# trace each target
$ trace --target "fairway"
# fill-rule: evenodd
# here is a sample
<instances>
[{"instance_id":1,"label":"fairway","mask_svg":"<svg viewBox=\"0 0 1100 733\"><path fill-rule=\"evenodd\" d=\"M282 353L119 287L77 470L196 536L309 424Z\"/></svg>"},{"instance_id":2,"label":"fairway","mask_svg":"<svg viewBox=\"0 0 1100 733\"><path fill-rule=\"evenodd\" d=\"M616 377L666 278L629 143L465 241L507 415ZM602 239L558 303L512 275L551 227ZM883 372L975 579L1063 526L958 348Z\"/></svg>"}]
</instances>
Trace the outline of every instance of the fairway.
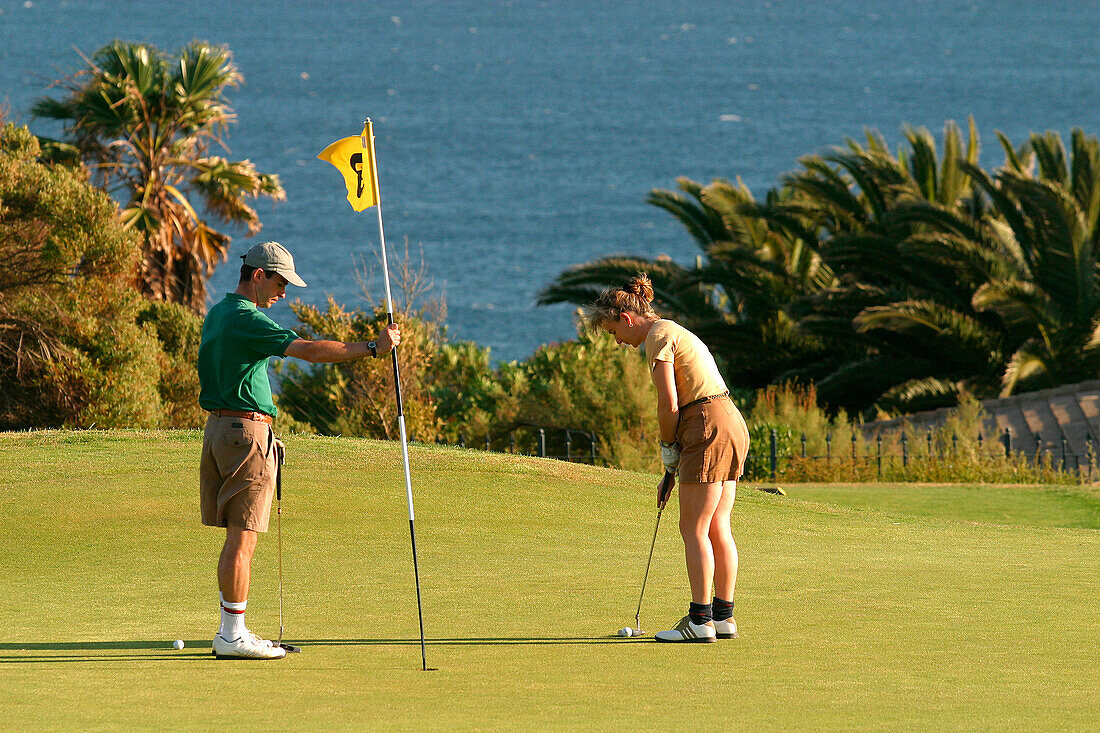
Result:
<instances>
[{"instance_id":1,"label":"fairway","mask_svg":"<svg viewBox=\"0 0 1100 733\"><path fill-rule=\"evenodd\" d=\"M783 490L792 498L894 513L901 513L950 519L998 524L1100 529L1100 489L1095 485L1015 485L993 484L981 485L913 484L804 484L789 486Z\"/></svg>"},{"instance_id":2,"label":"fairway","mask_svg":"<svg viewBox=\"0 0 1100 733\"><path fill-rule=\"evenodd\" d=\"M637 640L612 637L614 630L632 623L653 528L656 477L547 460L417 444L410 449L429 671L422 672L409 532L399 445L346 438L288 437L283 502L284 603L287 640L304 651L274 662L216 662L209 651L218 620L214 567L224 534L198 524L198 432L66 432L0 433L0 707L4 728L22 730L785 730L816 729L879 730L1099 729L1100 530L1069 521L1007 523L908 507L848 508L838 496L777 496L741 488L732 519L741 559L736 616L742 638L705 645L656 645L651 636L683 616L689 599L674 501L662 520L640 620L648 635ZM256 553L247 624L263 636L278 635L275 516Z\"/></svg>"}]
</instances>

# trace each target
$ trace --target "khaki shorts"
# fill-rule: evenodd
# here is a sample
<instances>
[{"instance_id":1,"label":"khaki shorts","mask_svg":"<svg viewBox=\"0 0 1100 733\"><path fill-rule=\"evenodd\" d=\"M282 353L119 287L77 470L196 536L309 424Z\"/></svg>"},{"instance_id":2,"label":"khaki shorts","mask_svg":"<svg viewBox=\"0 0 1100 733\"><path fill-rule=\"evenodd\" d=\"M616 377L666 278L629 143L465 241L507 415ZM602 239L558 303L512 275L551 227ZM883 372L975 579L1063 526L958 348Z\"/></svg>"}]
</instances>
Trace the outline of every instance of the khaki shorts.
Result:
<instances>
[{"instance_id":1,"label":"khaki shorts","mask_svg":"<svg viewBox=\"0 0 1100 733\"><path fill-rule=\"evenodd\" d=\"M221 417L211 414L206 422L200 468L200 499L201 517L203 525L223 527L233 525L259 532L267 532L276 478L274 435L270 426L263 422L237 417Z\"/></svg>"},{"instance_id":2,"label":"khaki shorts","mask_svg":"<svg viewBox=\"0 0 1100 733\"><path fill-rule=\"evenodd\" d=\"M681 457L677 476L681 483L710 483L739 479L743 472L749 445L749 436L746 424L738 409L728 397L719 397L706 402L688 406L681 410L676 439L681 448Z\"/></svg>"}]
</instances>

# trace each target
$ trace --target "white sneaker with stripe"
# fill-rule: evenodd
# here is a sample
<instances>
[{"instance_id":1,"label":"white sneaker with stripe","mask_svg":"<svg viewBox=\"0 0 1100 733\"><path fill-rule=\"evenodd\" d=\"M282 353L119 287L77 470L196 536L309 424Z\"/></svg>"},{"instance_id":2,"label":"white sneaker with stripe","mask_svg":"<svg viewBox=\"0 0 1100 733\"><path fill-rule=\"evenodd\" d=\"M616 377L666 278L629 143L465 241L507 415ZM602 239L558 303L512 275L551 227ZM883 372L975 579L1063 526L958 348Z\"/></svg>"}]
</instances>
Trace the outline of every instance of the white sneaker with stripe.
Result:
<instances>
[{"instance_id":1,"label":"white sneaker with stripe","mask_svg":"<svg viewBox=\"0 0 1100 733\"><path fill-rule=\"evenodd\" d=\"M737 626L735 621L732 617L722 621L715 620L713 622L716 632L717 639L730 639L738 637Z\"/></svg>"},{"instance_id":2,"label":"white sneaker with stripe","mask_svg":"<svg viewBox=\"0 0 1100 733\"><path fill-rule=\"evenodd\" d=\"M654 636L657 642L690 642L703 643L716 641L717 635L713 622L707 622L701 625L697 625L691 622L690 616L685 616L672 630L659 632Z\"/></svg>"},{"instance_id":3,"label":"white sneaker with stripe","mask_svg":"<svg viewBox=\"0 0 1100 733\"><path fill-rule=\"evenodd\" d=\"M267 640L261 639L247 629L243 635L233 640L227 640L220 633L215 636L212 647L212 652L217 659L280 659L286 656L286 650Z\"/></svg>"}]
</instances>

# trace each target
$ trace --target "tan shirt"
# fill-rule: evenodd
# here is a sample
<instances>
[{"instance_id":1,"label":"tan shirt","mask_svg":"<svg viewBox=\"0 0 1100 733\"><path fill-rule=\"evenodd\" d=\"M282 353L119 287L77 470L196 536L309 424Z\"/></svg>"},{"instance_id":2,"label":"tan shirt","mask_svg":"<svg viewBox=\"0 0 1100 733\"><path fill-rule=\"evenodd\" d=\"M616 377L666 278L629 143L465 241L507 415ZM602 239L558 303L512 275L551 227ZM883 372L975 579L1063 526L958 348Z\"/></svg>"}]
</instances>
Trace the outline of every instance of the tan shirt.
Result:
<instances>
[{"instance_id":1,"label":"tan shirt","mask_svg":"<svg viewBox=\"0 0 1100 733\"><path fill-rule=\"evenodd\" d=\"M697 336L673 321L662 319L654 323L645 341L645 353L651 372L658 360L673 363L678 406L682 406L701 398L718 395L728 391L724 381L708 348Z\"/></svg>"}]
</instances>

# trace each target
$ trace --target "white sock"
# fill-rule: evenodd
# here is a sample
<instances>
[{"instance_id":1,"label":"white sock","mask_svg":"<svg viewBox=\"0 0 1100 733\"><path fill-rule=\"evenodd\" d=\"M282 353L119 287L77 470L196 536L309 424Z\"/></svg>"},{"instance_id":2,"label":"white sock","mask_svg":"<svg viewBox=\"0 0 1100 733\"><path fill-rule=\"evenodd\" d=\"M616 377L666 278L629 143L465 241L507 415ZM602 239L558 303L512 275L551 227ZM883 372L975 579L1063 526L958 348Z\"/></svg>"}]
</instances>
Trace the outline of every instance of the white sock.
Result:
<instances>
[{"instance_id":1,"label":"white sock","mask_svg":"<svg viewBox=\"0 0 1100 733\"><path fill-rule=\"evenodd\" d=\"M240 638L246 631L244 615L247 604L247 600L237 603L226 602L223 595L219 593L221 601L221 625L218 633L225 639L230 641Z\"/></svg>"}]
</instances>

